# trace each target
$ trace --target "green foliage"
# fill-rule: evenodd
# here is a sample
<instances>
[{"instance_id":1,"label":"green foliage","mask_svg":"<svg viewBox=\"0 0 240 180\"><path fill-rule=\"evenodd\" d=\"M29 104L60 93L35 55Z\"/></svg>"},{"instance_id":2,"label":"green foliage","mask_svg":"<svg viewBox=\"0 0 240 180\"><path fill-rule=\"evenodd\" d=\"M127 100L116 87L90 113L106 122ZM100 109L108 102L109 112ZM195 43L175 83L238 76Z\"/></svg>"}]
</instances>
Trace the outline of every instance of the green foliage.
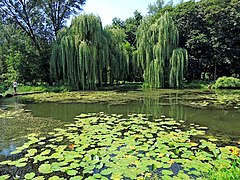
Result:
<instances>
[{"instance_id":1,"label":"green foliage","mask_svg":"<svg viewBox=\"0 0 240 180\"><path fill-rule=\"evenodd\" d=\"M114 80L118 81L123 80L126 78L128 71L128 54L125 48L125 38L126 36L123 30L119 28L113 28L107 27L103 31L100 18L91 14L87 15L82 15L74 19L70 27L65 29L59 33L59 36L52 49L52 54L50 66L52 80L60 84L66 84L73 89L78 90L92 90L100 86L109 82L112 84Z\"/></svg>"},{"instance_id":2,"label":"green foliage","mask_svg":"<svg viewBox=\"0 0 240 180\"><path fill-rule=\"evenodd\" d=\"M210 171L208 175L207 176L208 179L211 180L220 180L218 179L225 180L235 180L240 179L240 160L238 159L236 160L235 160L230 168L220 168L216 167L215 169L211 170Z\"/></svg>"},{"instance_id":3,"label":"green foliage","mask_svg":"<svg viewBox=\"0 0 240 180\"><path fill-rule=\"evenodd\" d=\"M54 93L61 92L66 92L72 90L66 86L48 86L44 85L32 86L25 86L20 85L19 87L18 85L18 92L56 92Z\"/></svg>"},{"instance_id":4,"label":"green foliage","mask_svg":"<svg viewBox=\"0 0 240 180\"><path fill-rule=\"evenodd\" d=\"M187 89L207 89L209 85L210 83L211 85L211 82L207 82L202 80L194 80L188 83L186 82L183 83L183 87Z\"/></svg>"},{"instance_id":5,"label":"green foliage","mask_svg":"<svg viewBox=\"0 0 240 180\"><path fill-rule=\"evenodd\" d=\"M178 87L176 88L182 87L182 82L185 75L186 75L188 63L188 58L187 51L183 49L178 47L179 34L177 29L167 11L164 15L157 19L155 23L151 24L151 19L145 19L139 27L137 36L138 40L138 59L141 63L142 67L144 70L144 81L152 87L157 88L172 87L170 88Z\"/></svg>"},{"instance_id":6,"label":"green foliage","mask_svg":"<svg viewBox=\"0 0 240 180\"><path fill-rule=\"evenodd\" d=\"M232 76L233 74L238 75L240 74L240 63L238 54L240 50L239 46L240 42L239 36L236 36L240 30L240 24L238 23L240 19L239 12L240 2L236 0L223 1L223 0L208 0L203 1L183 1L175 6L165 6L154 15L152 19L157 19L167 11L170 13L179 31L179 46L187 50L189 55L189 69L188 80L201 79L201 73L210 73L210 79L214 81L217 76Z\"/></svg>"},{"instance_id":7,"label":"green foliage","mask_svg":"<svg viewBox=\"0 0 240 180\"><path fill-rule=\"evenodd\" d=\"M45 82L50 83L49 72L49 61L51 53L50 48L51 41L56 38L57 34L65 25L66 21L70 16L75 14L82 10L82 6L85 2L85 0L70 0L52 1L48 0L34 1L27 1L15 0L14 2L10 1L0 1L0 18L1 16L0 27L1 30L0 35L0 74L6 74L5 79L10 82L12 79L16 78L23 83L30 83ZM15 53L19 53L18 66L14 68L7 66L7 62L9 58L17 57Z\"/></svg>"},{"instance_id":8,"label":"green foliage","mask_svg":"<svg viewBox=\"0 0 240 180\"><path fill-rule=\"evenodd\" d=\"M2 30L0 33L0 39L1 43L0 48L0 79L5 82L10 84L15 79L23 83L33 83L40 82L44 81L49 82L48 65L48 52L46 46L45 53L46 55L39 56L39 54L36 49L32 44L31 39L23 33L24 32L13 25L7 24L1 26Z\"/></svg>"},{"instance_id":9,"label":"green foliage","mask_svg":"<svg viewBox=\"0 0 240 180\"><path fill-rule=\"evenodd\" d=\"M17 69L19 65L19 64L23 57L21 56L20 52L16 51L15 52L11 51L10 52L6 57L7 72L1 76L5 76L6 77L5 82L5 83L10 84L15 80L16 80L18 76L18 72Z\"/></svg>"},{"instance_id":10,"label":"green foliage","mask_svg":"<svg viewBox=\"0 0 240 180\"><path fill-rule=\"evenodd\" d=\"M153 4L150 3L148 6L148 13L152 15L157 13L159 11L164 7L164 0L155 0L157 1Z\"/></svg>"},{"instance_id":11,"label":"green foliage","mask_svg":"<svg viewBox=\"0 0 240 180\"><path fill-rule=\"evenodd\" d=\"M240 79L232 77L228 77L224 76L225 77L221 77L217 79L213 87L217 89L236 89L240 88Z\"/></svg>"}]
</instances>

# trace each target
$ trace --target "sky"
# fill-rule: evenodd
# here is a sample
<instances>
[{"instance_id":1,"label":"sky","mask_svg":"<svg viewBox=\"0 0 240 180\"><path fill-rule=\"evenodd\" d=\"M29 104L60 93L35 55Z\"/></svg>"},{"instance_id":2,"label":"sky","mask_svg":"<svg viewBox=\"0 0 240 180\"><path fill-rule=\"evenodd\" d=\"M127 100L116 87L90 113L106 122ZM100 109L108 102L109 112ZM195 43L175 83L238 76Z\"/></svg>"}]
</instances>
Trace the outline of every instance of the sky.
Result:
<instances>
[{"instance_id":1,"label":"sky","mask_svg":"<svg viewBox=\"0 0 240 180\"><path fill-rule=\"evenodd\" d=\"M112 23L112 19L116 17L122 19L120 20L125 20L130 17L133 17L134 10L138 10L143 15L147 15L147 9L149 4L153 4L157 1L155 0L86 0L86 4L82 7L85 13L92 13L96 15L99 15L102 21L103 27ZM179 2L179 0L173 0L174 5L175 4Z\"/></svg>"}]
</instances>

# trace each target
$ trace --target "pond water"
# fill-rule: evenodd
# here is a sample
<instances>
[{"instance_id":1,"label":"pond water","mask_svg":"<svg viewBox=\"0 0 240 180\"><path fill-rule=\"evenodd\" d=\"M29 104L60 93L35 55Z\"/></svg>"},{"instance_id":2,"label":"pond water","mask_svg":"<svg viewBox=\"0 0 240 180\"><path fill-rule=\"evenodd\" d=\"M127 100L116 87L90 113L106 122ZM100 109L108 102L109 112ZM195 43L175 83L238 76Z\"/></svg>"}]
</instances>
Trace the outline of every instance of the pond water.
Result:
<instances>
[{"instance_id":1,"label":"pond water","mask_svg":"<svg viewBox=\"0 0 240 180\"><path fill-rule=\"evenodd\" d=\"M82 113L104 112L110 114L112 113L117 114L140 113L144 113L151 114L158 116L164 115L164 116L173 118L177 120L183 120L190 124L193 123L208 127L211 132L223 134L236 136L240 134L240 110L235 109L229 110L216 110L198 109L178 104L178 94L169 94L163 97L162 96L157 98L155 97L145 97L139 102L132 102L127 104L121 105L94 104L65 104L53 103L31 104L27 104L27 109L31 110L34 116L46 117L50 117L55 119L59 119L63 121L70 122L74 122L74 117Z\"/></svg>"},{"instance_id":2,"label":"pond water","mask_svg":"<svg viewBox=\"0 0 240 180\"><path fill-rule=\"evenodd\" d=\"M152 114L155 116L160 116L162 115L173 118L176 120L184 120L189 124L193 123L209 127L209 134L226 135L238 138L240 133L240 109L224 110L210 110L193 108L179 104L178 101L179 94L175 93L167 94L156 96L142 96L140 101L121 105L96 104L82 104L78 103L72 104L50 103L32 104L27 104L25 108L31 110L33 116L47 118L51 123L47 122L49 125L48 131L45 127L40 130L46 129L48 132L51 126L52 130L60 124L53 121L55 120L59 120L64 123L72 122L74 121L74 117L82 113L87 113L102 112L110 114L117 114L142 113ZM19 133L20 131L22 137L25 132L27 134L35 131L34 127L23 129L20 124L25 127L28 124L34 124L31 126L41 126L45 124L45 120L38 124L31 121L22 122L16 121L9 123L7 119L2 119L0 130L1 131L0 154L9 154L15 147L25 143L21 138L22 142L18 142ZM1 103L1 108L6 108L9 106L13 108L22 108L22 107L18 105L18 97L8 99ZM6 124L9 126L16 126L11 133L7 132L5 127L1 125ZM15 129L19 128L19 132ZM8 138L9 134L12 136Z\"/></svg>"},{"instance_id":3,"label":"pond water","mask_svg":"<svg viewBox=\"0 0 240 180\"><path fill-rule=\"evenodd\" d=\"M114 179L136 179L144 174L150 177L155 174L161 176L168 174L172 176L196 178L209 171L212 165L217 166L222 163L227 167L232 165L230 160L234 158L239 149L231 147L219 148L215 144L222 146L230 145L239 146L240 122L240 109L224 110L211 110L192 108L179 103L180 98L184 98L187 93L176 93L142 92L137 94L138 100L130 103L119 105L96 103L73 103L69 104L57 103L28 104L24 106L18 102L19 96L2 101L0 108L10 110L5 112L0 109L0 116L0 174L12 179L18 175L22 179L32 175L28 179L40 174L47 178L56 174L69 180L71 176L79 175L84 178L91 177L102 177ZM205 128L207 125L208 129L205 135ZM148 171L153 172L149 176ZM37 136L41 132L40 138ZM131 95L126 93L122 95ZM121 176L125 178L116 178ZM215 139L212 135L217 136ZM196 93L190 94L192 96Z\"/></svg>"}]
</instances>

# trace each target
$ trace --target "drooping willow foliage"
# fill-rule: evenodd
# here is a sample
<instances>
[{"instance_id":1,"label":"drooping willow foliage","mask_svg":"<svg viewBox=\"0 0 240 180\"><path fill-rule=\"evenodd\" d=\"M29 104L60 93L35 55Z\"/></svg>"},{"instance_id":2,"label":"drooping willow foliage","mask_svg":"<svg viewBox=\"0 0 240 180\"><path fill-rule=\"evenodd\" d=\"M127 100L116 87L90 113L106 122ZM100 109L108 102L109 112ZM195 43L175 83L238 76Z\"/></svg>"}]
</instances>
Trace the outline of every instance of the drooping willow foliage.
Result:
<instances>
[{"instance_id":1,"label":"drooping willow foliage","mask_svg":"<svg viewBox=\"0 0 240 180\"><path fill-rule=\"evenodd\" d=\"M182 86L182 81L187 69L188 59L187 51L178 47L179 36L178 31L173 21L167 12L166 13L153 24L152 25L148 18L144 19L139 27L137 34L137 43L138 59L141 63L144 70L144 81L154 88L176 87L178 88Z\"/></svg>"},{"instance_id":2,"label":"drooping willow foliage","mask_svg":"<svg viewBox=\"0 0 240 180\"><path fill-rule=\"evenodd\" d=\"M70 27L63 30L59 33L56 41L52 47L52 53L50 67L52 80L60 84L66 84L72 88L78 90L92 90L105 83L112 83L116 80L117 81L124 80L128 72L128 58L126 50L124 48L124 43L125 35L124 30L107 28L103 30L100 18L92 14L85 14L74 19Z\"/></svg>"}]
</instances>

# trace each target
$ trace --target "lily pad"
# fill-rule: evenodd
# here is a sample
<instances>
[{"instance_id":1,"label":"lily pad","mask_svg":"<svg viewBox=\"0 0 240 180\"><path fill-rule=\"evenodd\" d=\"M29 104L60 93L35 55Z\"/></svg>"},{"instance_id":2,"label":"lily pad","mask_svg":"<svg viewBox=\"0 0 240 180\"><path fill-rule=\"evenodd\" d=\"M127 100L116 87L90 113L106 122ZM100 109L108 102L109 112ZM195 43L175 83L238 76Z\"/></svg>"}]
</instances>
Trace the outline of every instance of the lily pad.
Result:
<instances>
[{"instance_id":1,"label":"lily pad","mask_svg":"<svg viewBox=\"0 0 240 180\"><path fill-rule=\"evenodd\" d=\"M40 173L47 174L52 173L53 172L50 164L41 164L38 169Z\"/></svg>"},{"instance_id":2,"label":"lily pad","mask_svg":"<svg viewBox=\"0 0 240 180\"><path fill-rule=\"evenodd\" d=\"M23 177L26 179L31 179L35 177L35 173L33 172L29 173L28 173Z\"/></svg>"}]
</instances>

